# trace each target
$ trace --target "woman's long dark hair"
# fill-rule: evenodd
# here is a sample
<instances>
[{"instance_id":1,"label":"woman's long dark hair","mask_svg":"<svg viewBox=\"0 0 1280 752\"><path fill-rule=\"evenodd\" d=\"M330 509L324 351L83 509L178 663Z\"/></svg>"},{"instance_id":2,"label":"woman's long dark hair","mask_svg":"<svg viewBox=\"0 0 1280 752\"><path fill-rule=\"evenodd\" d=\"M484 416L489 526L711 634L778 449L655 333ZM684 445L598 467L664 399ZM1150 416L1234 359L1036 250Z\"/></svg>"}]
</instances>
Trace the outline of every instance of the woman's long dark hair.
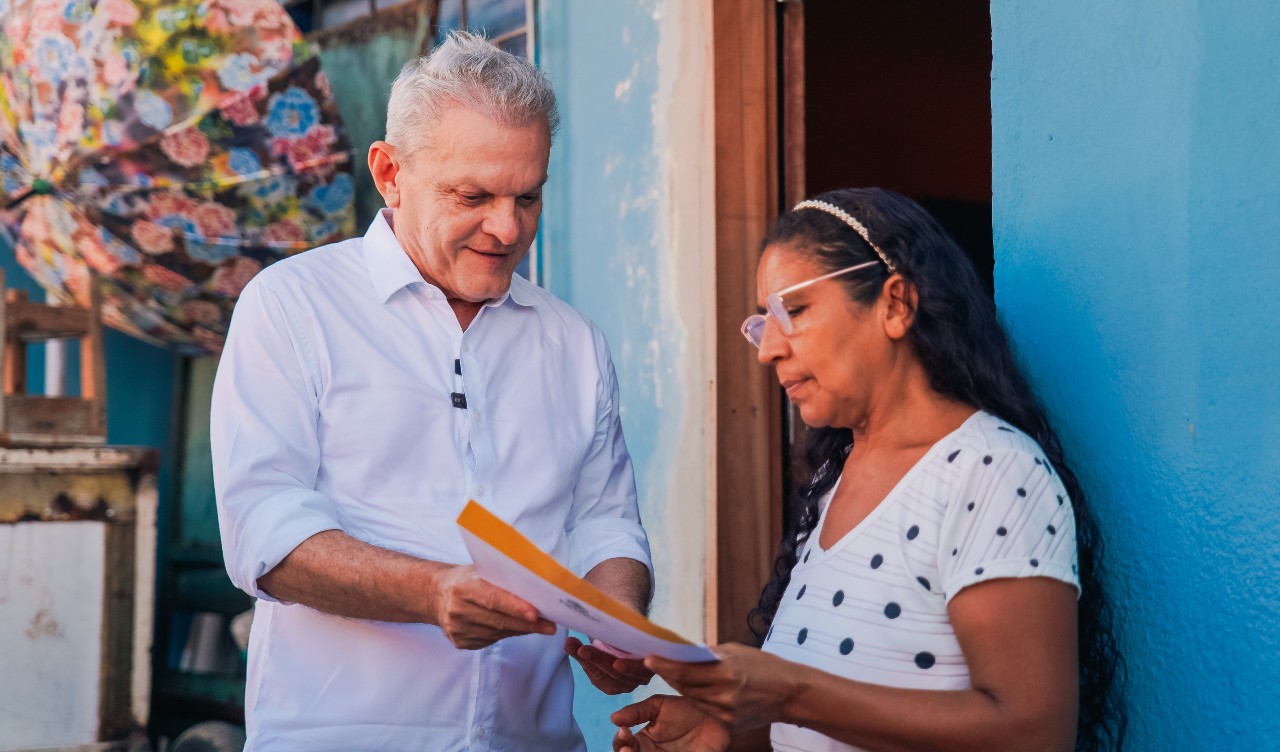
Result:
<instances>
[{"instance_id":1,"label":"woman's long dark hair","mask_svg":"<svg viewBox=\"0 0 1280 752\"><path fill-rule=\"evenodd\" d=\"M838 190L816 197L847 211L864 225L871 238L919 293L916 314L908 339L937 393L984 410L1020 429L1039 444L1069 493L1076 523L1081 594L1078 611L1080 700L1076 749L1091 752L1121 748L1127 719L1118 694L1125 670L1112 633L1110 608L1097 574L1104 544L1082 488L1066 460L1059 440L1016 361L989 298L967 256L927 212L911 200L890 191L875 188ZM834 485L853 442L852 430L845 428L822 428L806 431L805 459L795 476L798 484L787 505L783 537L770 581L750 617L752 630L760 640L775 615L794 566L798 547L808 539L819 518L818 500ZM823 268L832 272L879 256L847 223L825 211L810 208L782 214L761 245L783 244L811 253ZM838 278L853 301L873 302L891 273L882 263L875 270Z\"/></svg>"}]
</instances>

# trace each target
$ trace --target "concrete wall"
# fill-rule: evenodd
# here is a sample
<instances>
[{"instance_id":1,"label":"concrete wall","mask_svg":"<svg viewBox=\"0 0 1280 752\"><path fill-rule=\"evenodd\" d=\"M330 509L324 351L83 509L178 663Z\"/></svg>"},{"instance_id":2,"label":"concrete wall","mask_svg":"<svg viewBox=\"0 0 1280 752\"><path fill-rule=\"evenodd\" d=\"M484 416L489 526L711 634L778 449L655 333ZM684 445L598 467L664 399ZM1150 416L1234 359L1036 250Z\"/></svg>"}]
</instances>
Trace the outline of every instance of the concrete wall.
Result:
<instances>
[{"instance_id":1,"label":"concrete wall","mask_svg":"<svg viewBox=\"0 0 1280 752\"><path fill-rule=\"evenodd\" d=\"M652 618L696 640L704 635L704 570L706 518L712 486L714 345L709 336L713 301L713 191L709 3L668 0L600 0L593 2L540 2L538 37L539 60L552 79L560 99L562 127L553 151L543 219L543 276L549 289L592 317L608 335L620 381L624 430L636 467L643 518L650 535L659 583ZM579 672L576 715L592 750L608 750L613 729L606 716L632 698L608 698L594 689Z\"/></svg>"},{"instance_id":2,"label":"concrete wall","mask_svg":"<svg viewBox=\"0 0 1280 752\"><path fill-rule=\"evenodd\" d=\"M1275 749L1280 742L1280 507L1275 494L1280 481L1280 343L1276 333L1280 307L1280 210L1280 59L1274 33L1280 26L1280 5L1264 0L1219 4L1172 0L1017 3L993 2L993 176L997 303L1093 500L1109 544L1105 567L1130 673L1131 747L1135 750Z\"/></svg>"}]
</instances>

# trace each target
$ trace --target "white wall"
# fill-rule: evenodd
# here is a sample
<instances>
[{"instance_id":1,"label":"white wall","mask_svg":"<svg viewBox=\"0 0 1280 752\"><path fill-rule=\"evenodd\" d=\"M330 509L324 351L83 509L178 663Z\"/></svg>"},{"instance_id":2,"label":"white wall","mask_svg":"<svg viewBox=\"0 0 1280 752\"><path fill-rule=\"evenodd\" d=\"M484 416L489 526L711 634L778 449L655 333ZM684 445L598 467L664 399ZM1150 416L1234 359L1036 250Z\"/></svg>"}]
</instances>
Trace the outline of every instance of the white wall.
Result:
<instances>
[{"instance_id":1,"label":"white wall","mask_svg":"<svg viewBox=\"0 0 1280 752\"><path fill-rule=\"evenodd\" d=\"M92 743L97 737L103 598L104 524L99 522L28 522L0 525L0 652L0 749Z\"/></svg>"}]
</instances>

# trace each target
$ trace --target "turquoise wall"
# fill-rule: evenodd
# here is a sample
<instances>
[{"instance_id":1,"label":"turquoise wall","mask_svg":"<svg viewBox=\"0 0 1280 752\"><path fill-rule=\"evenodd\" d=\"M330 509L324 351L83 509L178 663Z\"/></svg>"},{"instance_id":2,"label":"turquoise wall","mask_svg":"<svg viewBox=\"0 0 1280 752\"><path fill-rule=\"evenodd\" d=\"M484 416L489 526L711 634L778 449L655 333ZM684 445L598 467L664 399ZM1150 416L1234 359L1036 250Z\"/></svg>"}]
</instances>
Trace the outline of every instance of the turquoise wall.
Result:
<instances>
[{"instance_id":1,"label":"turquoise wall","mask_svg":"<svg viewBox=\"0 0 1280 752\"><path fill-rule=\"evenodd\" d=\"M1280 341L1276 334L1280 311L1280 92L1280 6L1269 0L1214 4L1176 0L993 2L993 177L997 304L1094 502L1108 541L1107 578L1130 673L1131 750L1253 750L1280 748L1280 459Z\"/></svg>"},{"instance_id":2,"label":"turquoise wall","mask_svg":"<svg viewBox=\"0 0 1280 752\"><path fill-rule=\"evenodd\" d=\"M425 31L420 21L417 26L386 29L369 39L347 40L339 38L325 41L320 48L320 57L352 146L351 156L355 178L357 234L362 235L374 216L384 205L380 195L375 187L367 165L368 147L385 136L386 110L392 83L406 61L418 54Z\"/></svg>"},{"instance_id":3,"label":"turquoise wall","mask_svg":"<svg viewBox=\"0 0 1280 752\"><path fill-rule=\"evenodd\" d=\"M544 285L597 322L607 334L619 378L624 430L637 473L642 515L652 540L662 534L663 518L660 495L669 472L682 408L681 387L674 368L683 344L683 331L671 312L662 211L663 188L655 142L654 111L658 82L659 0L598 0L590 3L540 2L537 58L556 88L563 121L553 149L542 224ZM614 730L607 715L632 699L627 696L610 698L595 690L578 669L575 714L592 750L608 750ZM668 583L659 583L659 598Z\"/></svg>"}]
</instances>

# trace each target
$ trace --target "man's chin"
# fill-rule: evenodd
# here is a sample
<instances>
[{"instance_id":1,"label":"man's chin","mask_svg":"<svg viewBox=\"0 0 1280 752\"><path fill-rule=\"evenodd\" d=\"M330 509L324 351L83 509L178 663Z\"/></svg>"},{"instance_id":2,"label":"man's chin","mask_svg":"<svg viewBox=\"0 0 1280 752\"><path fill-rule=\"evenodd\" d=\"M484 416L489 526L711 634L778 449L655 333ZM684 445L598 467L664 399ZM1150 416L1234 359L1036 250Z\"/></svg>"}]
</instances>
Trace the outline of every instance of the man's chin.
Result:
<instances>
[{"instance_id":1,"label":"man's chin","mask_svg":"<svg viewBox=\"0 0 1280 752\"><path fill-rule=\"evenodd\" d=\"M502 297L509 291L511 283L509 278L500 284L496 283L481 286L479 285L460 292L460 299L474 303L482 303Z\"/></svg>"}]
</instances>

